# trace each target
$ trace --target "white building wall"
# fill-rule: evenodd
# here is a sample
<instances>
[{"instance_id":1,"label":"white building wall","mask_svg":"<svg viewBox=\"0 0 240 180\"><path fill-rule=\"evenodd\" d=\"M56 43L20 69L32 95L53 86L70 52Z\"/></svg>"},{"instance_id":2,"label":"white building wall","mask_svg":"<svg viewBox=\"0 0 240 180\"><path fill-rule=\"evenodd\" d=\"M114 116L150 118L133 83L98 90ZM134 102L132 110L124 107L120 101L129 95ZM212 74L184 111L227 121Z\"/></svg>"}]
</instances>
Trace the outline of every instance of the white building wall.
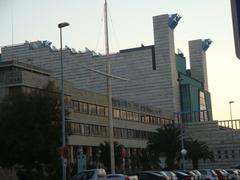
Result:
<instances>
[{"instance_id":1,"label":"white building wall","mask_svg":"<svg viewBox=\"0 0 240 180\"><path fill-rule=\"evenodd\" d=\"M113 97L120 99L124 99L138 103L156 107L161 109L165 117L172 118L172 113L180 110L179 93L179 88L177 80L177 73L175 59L174 42L173 31L168 26L168 15L155 16L153 19L154 27L155 50L156 70L153 70L153 57L154 55L151 48L144 47L136 50L128 51L110 55L112 62L112 74L118 76L128 78L130 81L122 81L115 79L112 80ZM76 88L94 91L105 94L106 92L106 77L100 75L85 68L84 66L101 71L106 72L106 61L105 56L93 56L92 52L77 53L73 54L69 48L63 51L64 71L64 79L73 83ZM34 49L29 48L31 43L26 43L22 45L5 47L2 48L2 61L17 60L26 63L32 64L51 71L52 76L56 78L60 78L60 52L51 52L49 47L42 47Z\"/></svg>"}]
</instances>

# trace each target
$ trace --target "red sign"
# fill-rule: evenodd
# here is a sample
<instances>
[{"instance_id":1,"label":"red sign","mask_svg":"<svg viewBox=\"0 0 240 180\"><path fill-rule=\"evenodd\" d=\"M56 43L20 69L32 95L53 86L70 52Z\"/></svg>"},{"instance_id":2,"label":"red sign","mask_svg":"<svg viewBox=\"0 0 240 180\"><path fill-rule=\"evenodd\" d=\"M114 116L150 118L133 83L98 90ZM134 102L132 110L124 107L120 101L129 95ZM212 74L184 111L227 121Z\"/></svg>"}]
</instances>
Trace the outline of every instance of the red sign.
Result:
<instances>
[{"instance_id":1,"label":"red sign","mask_svg":"<svg viewBox=\"0 0 240 180\"><path fill-rule=\"evenodd\" d=\"M64 159L68 159L69 158L70 150L68 146L66 145L65 145L62 150L62 156Z\"/></svg>"}]
</instances>

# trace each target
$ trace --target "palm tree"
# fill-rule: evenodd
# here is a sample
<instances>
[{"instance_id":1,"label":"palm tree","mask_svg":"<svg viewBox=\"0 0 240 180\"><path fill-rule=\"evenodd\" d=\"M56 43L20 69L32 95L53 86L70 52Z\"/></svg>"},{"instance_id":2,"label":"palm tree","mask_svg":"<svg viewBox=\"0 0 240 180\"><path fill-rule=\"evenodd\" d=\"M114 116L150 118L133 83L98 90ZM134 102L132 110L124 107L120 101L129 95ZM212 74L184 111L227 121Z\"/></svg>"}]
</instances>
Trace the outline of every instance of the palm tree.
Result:
<instances>
[{"instance_id":1,"label":"palm tree","mask_svg":"<svg viewBox=\"0 0 240 180\"><path fill-rule=\"evenodd\" d=\"M165 162L167 165L168 170L175 169L175 161L178 151L179 153L180 147L180 130L179 128L174 126L175 125L166 125L162 128L157 129L157 132L150 138L148 142L147 149L150 153L154 153L158 160L159 158L159 157L163 155L166 157L166 161Z\"/></svg>"},{"instance_id":2,"label":"palm tree","mask_svg":"<svg viewBox=\"0 0 240 180\"><path fill-rule=\"evenodd\" d=\"M99 160L100 160L101 164L102 162L103 164L106 168L109 173L110 171L110 149L109 142L104 141L104 143L101 143L99 146L99 150L101 151ZM122 148L124 148L124 146L120 144L117 143L119 142L114 142L115 159L115 163L116 167L120 167L122 163L121 154Z\"/></svg>"},{"instance_id":3,"label":"palm tree","mask_svg":"<svg viewBox=\"0 0 240 180\"><path fill-rule=\"evenodd\" d=\"M198 169L198 162L200 159L204 159L204 160L208 159L212 161L214 160L213 152L209 150L209 148L206 143L202 141L194 140L193 141L192 139L185 142L185 146L187 151L187 153L186 157L192 160L192 163L193 169Z\"/></svg>"}]
</instances>

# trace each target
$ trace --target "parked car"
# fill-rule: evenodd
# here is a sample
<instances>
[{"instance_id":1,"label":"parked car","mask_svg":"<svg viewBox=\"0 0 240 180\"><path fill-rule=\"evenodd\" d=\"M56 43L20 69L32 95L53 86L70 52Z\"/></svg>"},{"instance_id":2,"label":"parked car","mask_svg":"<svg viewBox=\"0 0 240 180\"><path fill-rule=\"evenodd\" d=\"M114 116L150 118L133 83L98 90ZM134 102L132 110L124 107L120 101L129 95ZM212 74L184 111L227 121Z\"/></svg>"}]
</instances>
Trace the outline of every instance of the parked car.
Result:
<instances>
[{"instance_id":1,"label":"parked car","mask_svg":"<svg viewBox=\"0 0 240 180\"><path fill-rule=\"evenodd\" d=\"M194 179L191 175L187 174L184 172L178 171L174 171L174 172L176 175L178 179L179 180L194 180Z\"/></svg>"},{"instance_id":2,"label":"parked car","mask_svg":"<svg viewBox=\"0 0 240 180\"><path fill-rule=\"evenodd\" d=\"M171 180L171 176L169 175L167 175L167 173L163 171L149 171L152 172L162 175L161 176L165 177L165 180Z\"/></svg>"},{"instance_id":3,"label":"parked car","mask_svg":"<svg viewBox=\"0 0 240 180\"><path fill-rule=\"evenodd\" d=\"M91 170L87 170L79 173L75 175L71 178L69 179L72 180L104 180L108 179L106 177L106 171L103 169L89 169Z\"/></svg>"},{"instance_id":4,"label":"parked car","mask_svg":"<svg viewBox=\"0 0 240 180\"><path fill-rule=\"evenodd\" d=\"M240 175L238 170L234 169L226 169L226 170L229 174L231 180L240 180Z\"/></svg>"},{"instance_id":5,"label":"parked car","mask_svg":"<svg viewBox=\"0 0 240 180\"><path fill-rule=\"evenodd\" d=\"M201 175L202 177L201 173L197 170L192 170L192 172L193 172L197 175L198 179L199 180L201 180Z\"/></svg>"},{"instance_id":6,"label":"parked car","mask_svg":"<svg viewBox=\"0 0 240 180\"><path fill-rule=\"evenodd\" d=\"M107 176L107 180L138 180L138 176L129 176L122 174L108 174Z\"/></svg>"},{"instance_id":7,"label":"parked car","mask_svg":"<svg viewBox=\"0 0 240 180\"><path fill-rule=\"evenodd\" d=\"M189 175L190 177L191 175L191 180L198 180L198 175L197 175L192 171L184 170L180 170L180 171L185 173Z\"/></svg>"},{"instance_id":8,"label":"parked car","mask_svg":"<svg viewBox=\"0 0 240 180\"><path fill-rule=\"evenodd\" d=\"M139 172L131 174L130 176L136 175L138 176L138 180L166 180L165 177L159 174L154 172L150 172L146 171L147 172L143 171L145 172Z\"/></svg>"},{"instance_id":9,"label":"parked car","mask_svg":"<svg viewBox=\"0 0 240 180\"><path fill-rule=\"evenodd\" d=\"M215 171L218 177L218 180L228 180L230 178L229 173L228 173L224 170L220 169L216 169L213 171Z\"/></svg>"},{"instance_id":10,"label":"parked car","mask_svg":"<svg viewBox=\"0 0 240 180\"><path fill-rule=\"evenodd\" d=\"M217 174L215 173L216 172L210 169L198 169L198 170L201 174L201 180L218 180Z\"/></svg>"},{"instance_id":11,"label":"parked car","mask_svg":"<svg viewBox=\"0 0 240 180\"><path fill-rule=\"evenodd\" d=\"M170 180L178 180L178 179L175 173L171 171L162 171L165 173L172 179Z\"/></svg>"}]
</instances>

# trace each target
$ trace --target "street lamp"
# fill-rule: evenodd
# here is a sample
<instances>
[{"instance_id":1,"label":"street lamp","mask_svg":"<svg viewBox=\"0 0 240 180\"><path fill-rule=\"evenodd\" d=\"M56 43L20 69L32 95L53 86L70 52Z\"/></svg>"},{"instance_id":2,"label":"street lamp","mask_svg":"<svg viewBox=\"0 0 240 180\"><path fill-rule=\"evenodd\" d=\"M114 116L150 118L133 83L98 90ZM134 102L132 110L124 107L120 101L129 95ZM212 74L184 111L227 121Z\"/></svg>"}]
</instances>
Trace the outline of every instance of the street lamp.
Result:
<instances>
[{"instance_id":1,"label":"street lamp","mask_svg":"<svg viewBox=\"0 0 240 180\"><path fill-rule=\"evenodd\" d=\"M60 52L61 68L61 114L62 130L62 149L64 148L66 144L65 139L65 115L64 98L64 93L63 76L63 63L62 46L62 28L69 26L69 23L65 22L58 24L58 28L60 29ZM62 180L66 180L66 163L64 158L62 154Z\"/></svg>"},{"instance_id":2,"label":"street lamp","mask_svg":"<svg viewBox=\"0 0 240 180\"><path fill-rule=\"evenodd\" d=\"M232 111L231 104L235 102L233 101L229 101L230 109L230 118L232 121Z\"/></svg>"}]
</instances>

